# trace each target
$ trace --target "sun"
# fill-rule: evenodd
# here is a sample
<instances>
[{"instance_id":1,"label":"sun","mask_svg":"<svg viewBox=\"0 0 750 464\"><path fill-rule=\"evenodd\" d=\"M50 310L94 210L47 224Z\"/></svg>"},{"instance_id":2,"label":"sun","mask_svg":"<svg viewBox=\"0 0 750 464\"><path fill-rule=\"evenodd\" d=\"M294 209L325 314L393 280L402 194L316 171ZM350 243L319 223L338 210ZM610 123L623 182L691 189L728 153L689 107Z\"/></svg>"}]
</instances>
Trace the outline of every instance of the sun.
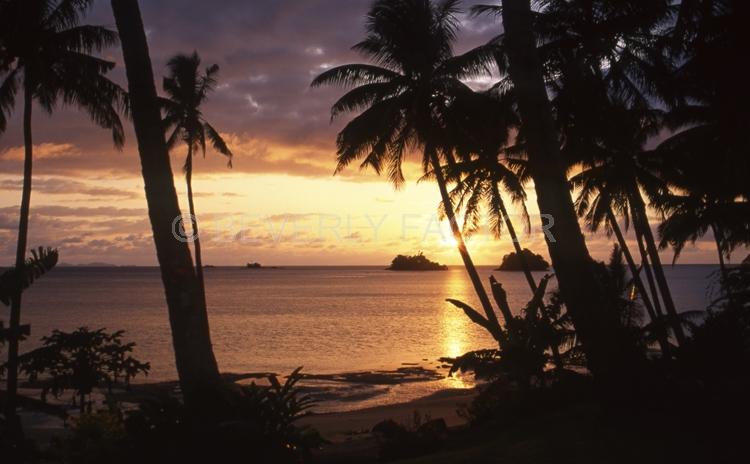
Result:
<instances>
[{"instance_id":1,"label":"sun","mask_svg":"<svg viewBox=\"0 0 750 464\"><path fill-rule=\"evenodd\" d=\"M454 237L453 236L449 236L442 239L441 238L441 242L445 247L449 248L453 248L457 247L458 243Z\"/></svg>"}]
</instances>

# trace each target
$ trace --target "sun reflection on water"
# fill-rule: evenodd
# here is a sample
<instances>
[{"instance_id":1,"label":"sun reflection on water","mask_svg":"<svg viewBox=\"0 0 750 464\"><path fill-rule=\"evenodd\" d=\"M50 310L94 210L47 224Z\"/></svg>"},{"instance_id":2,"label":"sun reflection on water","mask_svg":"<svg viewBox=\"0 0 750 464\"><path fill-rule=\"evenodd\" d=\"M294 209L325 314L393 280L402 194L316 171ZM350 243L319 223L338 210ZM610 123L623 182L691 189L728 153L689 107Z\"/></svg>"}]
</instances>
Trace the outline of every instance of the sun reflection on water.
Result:
<instances>
[{"instance_id":1,"label":"sun reflection on water","mask_svg":"<svg viewBox=\"0 0 750 464\"><path fill-rule=\"evenodd\" d=\"M470 322L462 311L446 302L442 313L441 324L443 356L454 358L463 354L469 350ZM464 279L458 270L451 270L446 276L443 293L447 297L459 299L464 299L469 292ZM470 388L475 385L472 376L456 375L444 378L445 388Z\"/></svg>"}]
</instances>

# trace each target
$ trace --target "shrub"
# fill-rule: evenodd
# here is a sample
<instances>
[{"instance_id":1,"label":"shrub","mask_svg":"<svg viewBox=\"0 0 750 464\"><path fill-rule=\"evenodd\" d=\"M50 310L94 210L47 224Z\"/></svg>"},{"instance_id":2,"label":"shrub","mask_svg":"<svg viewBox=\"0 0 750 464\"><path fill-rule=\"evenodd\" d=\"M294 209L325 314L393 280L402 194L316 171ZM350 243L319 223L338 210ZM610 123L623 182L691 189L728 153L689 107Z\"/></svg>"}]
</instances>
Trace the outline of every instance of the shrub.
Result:
<instances>
[{"instance_id":1,"label":"shrub","mask_svg":"<svg viewBox=\"0 0 750 464\"><path fill-rule=\"evenodd\" d=\"M128 386L131 379L140 374L147 374L150 368L150 364L139 361L131 356L135 344L122 342L123 330L109 334L103 329L92 331L84 327L70 333L54 330L51 335L42 338L43 346L20 357L20 369L27 374L32 382L42 382L42 399L46 400L47 393L59 398L65 391L73 390L73 404L78 399L81 412L85 411L87 404L91 410L91 402L86 400L95 388L106 388L111 391L112 387L121 382Z\"/></svg>"}]
</instances>

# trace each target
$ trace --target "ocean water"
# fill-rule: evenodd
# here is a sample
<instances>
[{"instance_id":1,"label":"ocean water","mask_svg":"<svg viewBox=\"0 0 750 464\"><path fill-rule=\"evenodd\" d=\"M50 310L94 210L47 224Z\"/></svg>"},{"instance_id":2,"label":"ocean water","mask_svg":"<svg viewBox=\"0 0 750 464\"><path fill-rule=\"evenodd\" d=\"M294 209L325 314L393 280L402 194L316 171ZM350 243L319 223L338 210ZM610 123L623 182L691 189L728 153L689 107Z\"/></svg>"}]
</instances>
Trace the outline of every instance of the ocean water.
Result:
<instances>
[{"instance_id":1,"label":"ocean water","mask_svg":"<svg viewBox=\"0 0 750 464\"><path fill-rule=\"evenodd\" d=\"M389 370L415 365L437 369L439 356L455 356L474 349L493 347L493 340L444 299L455 298L476 305L470 281L462 267L452 267L446 272L391 272L379 267L294 267L256 270L218 267L205 270L212 341L221 370L225 372L271 372L285 374L302 365L305 373L324 374L372 370ZM39 338L54 329L71 330L82 326L126 331L125 339L136 342L136 356L151 363L152 369L147 381L176 379L167 313L159 271L155 268L108 268L60 267L36 282L24 295L23 322L31 324L32 336L21 345L22 352L39 345ZM471 381L464 378L448 378L401 385L368 385L366 392L358 385L344 387L338 382L326 382L326 388L341 390L348 401L337 405L328 404L327 409L344 409L407 400L442 388L471 386ZM704 310L710 298L711 275L718 267L706 265L680 265L665 268L677 305L682 310ZM484 283L492 273L506 288L513 311L519 311L531 296L522 273L492 271L492 267L479 267Z\"/></svg>"}]
</instances>

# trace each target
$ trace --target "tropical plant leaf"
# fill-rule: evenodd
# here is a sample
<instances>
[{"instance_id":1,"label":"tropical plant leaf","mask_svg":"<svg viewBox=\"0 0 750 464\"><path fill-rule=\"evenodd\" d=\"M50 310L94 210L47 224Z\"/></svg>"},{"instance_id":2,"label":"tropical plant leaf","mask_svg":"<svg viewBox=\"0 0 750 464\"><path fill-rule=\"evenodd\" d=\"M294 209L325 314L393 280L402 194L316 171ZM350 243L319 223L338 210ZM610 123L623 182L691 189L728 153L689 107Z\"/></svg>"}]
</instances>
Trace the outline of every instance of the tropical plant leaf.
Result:
<instances>
[{"instance_id":1,"label":"tropical plant leaf","mask_svg":"<svg viewBox=\"0 0 750 464\"><path fill-rule=\"evenodd\" d=\"M26 260L25 266L21 276L16 272L15 268L11 268L5 271L0 277L0 302L6 305L10 305L10 301L18 292L26 289L36 280L54 268L57 264L59 255L57 249L40 247L31 251L32 256Z\"/></svg>"}]
</instances>

